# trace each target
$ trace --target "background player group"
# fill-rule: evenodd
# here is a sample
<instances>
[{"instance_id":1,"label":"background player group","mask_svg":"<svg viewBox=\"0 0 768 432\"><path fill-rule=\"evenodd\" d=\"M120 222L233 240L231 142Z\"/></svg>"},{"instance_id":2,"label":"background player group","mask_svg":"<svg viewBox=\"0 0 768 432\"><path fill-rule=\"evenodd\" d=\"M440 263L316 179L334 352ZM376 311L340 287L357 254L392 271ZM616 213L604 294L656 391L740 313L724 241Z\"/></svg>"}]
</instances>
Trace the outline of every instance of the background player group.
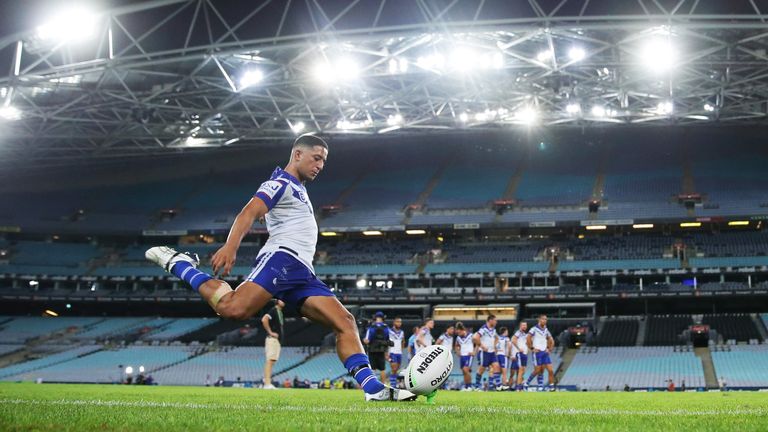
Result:
<instances>
[{"instance_id":1,"label":"background player group","mask_svg":"<svg viewBox=\"0 0 768 432\"><path fill-rule=\"evenodd\" d=\"M398 372L403 368L404 349L412 359L418 351L432 344L442 345L459 355L464 381L462 391L482 390L486 388L483 382L484 373L488 372L488 389L524 391L536 377L539 390L555 391L553 367L550 356L555 341L547 328L547 315L540 315L535 325L529 329L527 322L521 321L511 337L508 327L498 327L496 317L492 314L475 333L460 322L450 326L435 340L431 333L434 328L434 320L428 318L422 326L415 326L411 335L406 341L401 318L395 318L390 328L384 321L384 313L376 312L374 321L367 330L363 342L367 345L372 368L380 373L381 381L386 381L387 369L385 364L389 363L389 380L392 387L397 386ZM476 372L472 383L473 362L477 359ZM544 372L548 374L548 385L544 385ZM532 369L529 377L525 380L525 372Z\"/></svg>"}]
</instances>

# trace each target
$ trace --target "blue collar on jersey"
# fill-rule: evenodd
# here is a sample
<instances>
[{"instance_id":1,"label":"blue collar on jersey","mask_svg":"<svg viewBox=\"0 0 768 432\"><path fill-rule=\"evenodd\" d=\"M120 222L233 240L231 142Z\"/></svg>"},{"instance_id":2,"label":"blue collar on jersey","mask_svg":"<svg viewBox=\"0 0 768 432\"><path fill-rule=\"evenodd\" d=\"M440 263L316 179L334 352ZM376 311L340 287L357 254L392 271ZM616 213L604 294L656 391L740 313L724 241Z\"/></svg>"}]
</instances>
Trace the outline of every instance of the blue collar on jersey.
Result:
<instances>
[{"instance_id":1,"label":"blue collar on jersey","mask_svg":"<svg viewBox=\"0 0 768 432\"><path fill-rule=\"evenodd\" d=\"M296 178L295 177L278 166L279 167L276 167L272 174L270 178L272 180L282 177L289 180L297 185L302 186L302 183Z\"/></svg>"}]
</instances>

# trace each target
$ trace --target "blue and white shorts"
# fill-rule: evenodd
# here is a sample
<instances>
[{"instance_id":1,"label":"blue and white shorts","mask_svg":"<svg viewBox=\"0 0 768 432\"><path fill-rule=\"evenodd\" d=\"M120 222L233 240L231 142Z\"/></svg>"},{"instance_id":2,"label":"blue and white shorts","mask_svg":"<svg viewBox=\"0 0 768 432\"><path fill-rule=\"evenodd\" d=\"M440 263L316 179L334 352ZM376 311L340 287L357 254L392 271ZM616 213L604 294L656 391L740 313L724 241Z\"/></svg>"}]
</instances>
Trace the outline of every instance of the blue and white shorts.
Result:
<instances>
[{"instance_id":1,"label":"blue and white shorts","mask_svg":"<svg viewBox=\"0 0 768 432\"><path fill-rule=\"evenodd\" d=\"M464 367L470 368L472 367L472 363L473 357L472 355L467 355L463 356L460 356L460 368L466 368Z\"/></svg>"},{"instance_id":2,"label":"blue and white shorts","mask_svg":"<svg viewBox=\"0 0 768 432\"><path fill-rule=\"evenodd\" d=\"M517 362L518 367L527 367L527 365L528 355L524 353L518 352L516 355Z\"/></svg>"},{"instance_id":3,"label":"blue and white shorts","mask_svg":"<svg viewBox=\"0 0 768 432\"><path fill-rule=\"evenodd\" d=\"M542 366L552 364L549 353L545 351L540 351L535 353L534 354L534 366Z\"/></svg>"},{"instance_id":4,"label":"blue and white shorts","mask_svg":"<svg viewBox=\"0 0 768 432\"><path fill-rule=\"evenodd\" d=\"M498 364L499 362L499 367L503 369L506 369L508 365L507 364L507 358L505 355L501 354L496 354L497 360Z\"/></svg>"},{"instance_id":5,"label":"blue and white shorts","mask_svg":"<svg viewBox=\"0 0 768 432\"><path fill-rule=\"evenodd\" d=\"M390 363L393 363L402 364L402 354L395 354L389 353Z\"/></svg>"},{"instance_id":6,"label":"blue and white shorts","mask_svg":"<svg viewBox=\"0 0 768 432\"><path fill-rule=\"evenodd\" d=\"M287 304L299 309L306 298L314 296L334 296L329 287L315 276L309 268L289 252L276 251L274 252L266 252L258 256L251 272L246 279L261 286L275 298L282 300Z\"/></svg>"},{"instance_id":7,"label":"blue and white shorts","mask_svg":"<svg viewBox=\"0 0 768 432\"><path fill-rule=\"evenodd\" d=\"M489 352L479 351L478 356L478 362L479 366L486 367L490 366L497 361L495 352Z\"/></svg>"}]
</instances>

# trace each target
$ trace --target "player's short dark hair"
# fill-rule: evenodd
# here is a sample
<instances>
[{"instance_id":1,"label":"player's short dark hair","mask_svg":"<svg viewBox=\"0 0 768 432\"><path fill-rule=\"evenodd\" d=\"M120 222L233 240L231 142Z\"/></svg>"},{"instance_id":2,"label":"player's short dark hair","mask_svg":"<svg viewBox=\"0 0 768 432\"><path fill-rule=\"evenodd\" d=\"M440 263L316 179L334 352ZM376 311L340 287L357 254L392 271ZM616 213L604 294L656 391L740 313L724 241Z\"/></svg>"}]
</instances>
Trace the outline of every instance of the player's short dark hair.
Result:
<instances>
[{"instance_id":1,"label":"player's short dark hair","mask_svg":"<svg viewBox=\"0 0 768 432\"><path fill-rule=\"evenodd\" d=\"M403 319L401 317L397 316L392 320L394 321Z\"/></svg>"},{"instance_id":2,"label":"player's short dark hair","mask_svg":"<svg viewBox=\"0 0 768 432\"><path fill-rule=\"evenodd\" d=\"M455 327L456 327L457 330L464 330L465 328L462 322L457 322Z\"/></svg>"},{"instance_id":3,"label":"player's short dark hair","mask_svg":"<svg viewBox=\"0 0 768 432\"><path fill-rule=\"evenodd\" d=\"M545 317L546 319L547 315L542 313L543 314L541 314L537 317L540 319L543 317Z\"/></svg>"},{"instance_id":4,"label":"player's short dark hair","mask_svg":"<svg viewBox=\"0 0 768 432\"><path fill-rule=\"evenodd\" d=\"M426 317L424 321L424 324L428 323L429 321L433 321L433 318L431 317Z\"/></svg>"},{"instance_id":5,"label":"player's short dark hair","mask_svg":"<svg viewBox=\"0 0 768 432\"><path fill-rule=\"evenodd\" d=\"M489 321L496 318L497 317L493 314L489 314L487 318L487 321Z\"/></svg>"},{"instance_id":6,"label":"player's short dark hair","mask_svg":"<svg viewBox=\"0 0 768 432\"><path fill-rule=\"evenodd\" d=\"M506 327L501 327L498 332L499 334L503 334L503 333L508 331L508 328Z\"/></svg>"},{"instance_id":7,"label":"player's short dark hair","mask_svg":"<svg viewBox=\"0 0 768 432\"><path fill-rule=\"evenodd\" d=\"M328 145L326 141L319 137L315 135L309 134L305 134L300 136L294 141L293 148L299 147L300 146L304 147L308 147L321 146L328 150Z\"/></svg>"}]
</instances>

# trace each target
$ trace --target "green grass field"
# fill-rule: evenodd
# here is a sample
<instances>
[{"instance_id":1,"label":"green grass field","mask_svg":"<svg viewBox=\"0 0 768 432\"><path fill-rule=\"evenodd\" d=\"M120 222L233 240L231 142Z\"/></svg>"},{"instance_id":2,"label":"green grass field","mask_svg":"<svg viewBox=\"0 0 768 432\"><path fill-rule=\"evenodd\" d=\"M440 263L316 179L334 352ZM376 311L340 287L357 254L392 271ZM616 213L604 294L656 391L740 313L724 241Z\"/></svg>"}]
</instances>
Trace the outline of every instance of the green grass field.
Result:
<instances>
[{"instance_id":1,"label":"green grass field","mask_svg":"<svg viewBox=\"0 0 768 432\"><path fill-rule=\"evenodd\" d=\"M135 386L24 384L0 383L0 431L32 430L72 430L203 431L224 430L271 431L294 430L442 431L581 430L686 430L693 431L716 430L742 431L749 430L768 430L768 393L524 393L474 393L440 392L434 405L427 405L424 398L412 403L364 403L362 392L349 390L262 390L229 388L145 387Z\"/></svg>"}]
</instances>

